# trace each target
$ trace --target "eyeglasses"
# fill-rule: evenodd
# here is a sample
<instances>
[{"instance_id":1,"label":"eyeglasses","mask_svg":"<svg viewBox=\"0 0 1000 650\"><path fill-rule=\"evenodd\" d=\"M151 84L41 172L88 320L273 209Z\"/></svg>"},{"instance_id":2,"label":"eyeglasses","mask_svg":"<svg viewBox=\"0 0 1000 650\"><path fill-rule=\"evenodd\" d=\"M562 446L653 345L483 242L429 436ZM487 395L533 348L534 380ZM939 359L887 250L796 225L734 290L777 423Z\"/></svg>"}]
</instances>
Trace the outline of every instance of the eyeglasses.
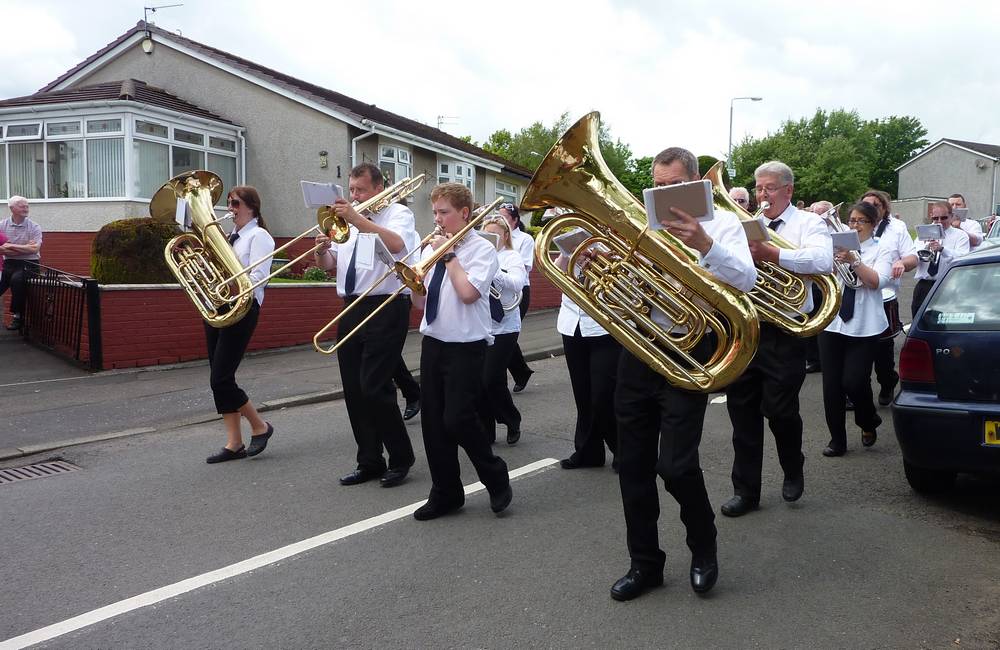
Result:
<instances>
[{"instance_id":1,"label":"eyeglasses","mask_svg":"<svg viewBox=\"0 0 1000 650\"><path fill-rule=\"evenodd\" d=\"M934 222L939 221L943 222L945 221L949 221L953 218L949 215L943 215L941 216L932 216L930 217L930 221Z\"/></svg>"},{"instance_id":2,"label":"eyeglasses","mask_svg":"<svg viewBox=\"0 0 1000 650\"><path fill-rule=\"evenodd\" d=\"M749 199L735 198L734 201L739 204L743 205L744 204L749 204Z\"/></svg>"},{"instance_id":3,"label":"eyeglasses","mask_svg":"<svg viewBox=\"0 0 1000 650\"><path fill-rule=\"evenodd\" d=\"M849 219L848 225L869 224L874 223L870 220L866 219Z\"/></svg>"},{"instance_id":4,"label":"eyeglasses","mask_svg":"<svg viewBox=\"0 0 1000 650\"><path fill-rule=\"evenodd\" d=\"M761 194L764 193L768 194L772 194L783 188L788 186L788 184L782 184L784 185L772 186L763 186L765 187L758 186L754 188L755 193Z\"/></svg>"},{"instance_id":5,"label":"eyeglasses","mask_svg":"<svg viewBox=\"0 0 1000 650\"><path fill-rule=\"evenodd\" d=\"M228 205L235 208L239 208L242 203L240 199L237 199L232 198L228 199Z\"/></svg>"}]
</instances>

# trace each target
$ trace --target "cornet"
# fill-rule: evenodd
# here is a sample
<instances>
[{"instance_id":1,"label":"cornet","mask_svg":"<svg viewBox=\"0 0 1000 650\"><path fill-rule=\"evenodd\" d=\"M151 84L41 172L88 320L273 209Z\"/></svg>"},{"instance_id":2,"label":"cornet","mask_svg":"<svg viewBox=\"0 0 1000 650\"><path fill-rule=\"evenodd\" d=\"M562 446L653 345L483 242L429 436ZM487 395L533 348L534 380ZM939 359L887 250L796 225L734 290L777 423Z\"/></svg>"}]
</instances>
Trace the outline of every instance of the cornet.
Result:
<instances>
[{"instance_id":1,"label":"cornet","mask_svg":"<svg viewBox=\"0 0 1000 650\"><path fill-rule=\"evenodd\" d=\"M855 289L861 288L864 284L857 275L853 268L851 263L838 262L834 258L834 272L841 281L845 287L849 287ZM844 203L840 203L821 215L820 215L831 232L846 232L852 229L848 225L844 224L838 215L841 207ZM858 255L853 251L849 251L850 255L852 261L857 261Z\"/></svg>"}]
</instances>

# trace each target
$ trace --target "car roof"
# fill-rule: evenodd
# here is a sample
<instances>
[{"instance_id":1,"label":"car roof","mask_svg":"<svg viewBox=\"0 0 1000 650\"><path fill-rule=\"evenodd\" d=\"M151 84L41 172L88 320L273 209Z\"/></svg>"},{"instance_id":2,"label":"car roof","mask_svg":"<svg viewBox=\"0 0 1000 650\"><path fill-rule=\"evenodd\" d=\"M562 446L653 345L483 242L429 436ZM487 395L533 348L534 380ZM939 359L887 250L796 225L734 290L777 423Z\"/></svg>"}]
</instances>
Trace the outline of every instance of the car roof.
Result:
<instances>
[{"instance_id":1,"label":"car roof","mask_svg":"<svg viewBox=\"0 0 1000 650\"><path fill-rule=\"evenodd\" d=\"M1000 262L1000 241L987 239L977 250L954 260L951 266L953 267L987 263Z\"/></svg>"}]
</instances>

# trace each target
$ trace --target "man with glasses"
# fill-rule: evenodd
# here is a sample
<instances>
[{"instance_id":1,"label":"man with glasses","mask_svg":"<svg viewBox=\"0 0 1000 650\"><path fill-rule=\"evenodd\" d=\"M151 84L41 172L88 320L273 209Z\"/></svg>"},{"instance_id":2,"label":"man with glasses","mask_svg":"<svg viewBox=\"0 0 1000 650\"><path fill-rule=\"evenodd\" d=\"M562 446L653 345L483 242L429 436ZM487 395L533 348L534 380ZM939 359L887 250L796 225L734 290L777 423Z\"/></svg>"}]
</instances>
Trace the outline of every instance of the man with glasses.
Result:
<instances>
[{"instance_id":1,"label":"man with glasses","mask_svg":"<svg viewBox=\"0 0 1000 650\"><path fill-rule=\"evenodd\" d=\"M729 194L730 198L745 210L750 211L750 204L749 193L746 188L737 186L730 189Z\"/></svg>"},{"instance_id":2,"label":"man with glasses","mask_svg":"<svg viewBox=\"0 0 1000 650\"><path fill-rule=\"evenodd\" d=\"M767 419L775 440L779 461L784 474L782 498L790 502L798 500L804 491L802 440L802 420L799 414L798 394L805 377L805 341L788 333L769 323L761 322L758 352L743 375L727 388L727 407L733 427L734 462L732 473L735 495L720 508L725 516L738 517L758 508L760 500L764 429L763 418ZM749 241L750 251L756 263L768 261L796 274L832 273L833 264L832 240L826 225L818 215L797 209L793 203L794 177L791 168L778 161L769 161L755 169L755 192L758 205L768 204L762 211L764 225L776 232L797 248L780 249L769 242ZM806 282L805 312L813 309L811 282Z\"/></svg>"},{"instance_id":3,"label":"man with glasses","mask_svg":"<svg viewBox=\"0 0 1000 650\"><path fill-rule=\"evenodd\" d=\"M944 273L954 260L970 252L970 241L968 236L962 229L951 227L953 216L953 209L951 203L935 202L930 205L930 222L941 226L943 233L942 240L915 241L916 249L931 251L931 255L918 256L919 261L915 275L916 285L913 292L911 306L911 318L915 316L934 283L935 279Z\"/></svg>"}]
</instances>

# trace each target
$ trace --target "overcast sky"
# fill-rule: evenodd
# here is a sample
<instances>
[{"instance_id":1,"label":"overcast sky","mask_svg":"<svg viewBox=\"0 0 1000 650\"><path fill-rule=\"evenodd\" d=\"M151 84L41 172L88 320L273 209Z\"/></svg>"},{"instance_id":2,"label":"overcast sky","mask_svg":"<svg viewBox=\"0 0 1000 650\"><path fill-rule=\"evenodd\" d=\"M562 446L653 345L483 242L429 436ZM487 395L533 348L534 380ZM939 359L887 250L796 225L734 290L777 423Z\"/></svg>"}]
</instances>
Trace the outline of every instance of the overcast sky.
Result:
<instances>
[{"instance_id":1,"label":"overcast sky","mask_svg":"<svg viewBox=\"0 0 1000 650\"><path fill-rule=\"evenodd\" d=\"M566 110L573 119L590 110L600 110L613 135L628 143L636 156L651 155L669 145L687 146L698 154L726 155L731 97L762 96L763 102L736 101L732 140L774 132L784 119L811 116L818 107L856 109L864 119L911 114L923 122L931 142L943 137L1000 144L1000 70L997 45L1000 2L954 0L947 2L844 0L829 3L777 0L693 2L630 0L512 0L485 2L293 0L275 1L187 0L183 7L162 9L152 15L157 26L434 126L439 115L456 116L443 129L481 142L500 127L515 131L537 120L550 123ZM142 2L39 0L0 0L5 29L0 44L0 98L16 97L33 92L125 32L143 17ZM197 104L198 98L177 94Z\"/></svg>"}]
</instances>

